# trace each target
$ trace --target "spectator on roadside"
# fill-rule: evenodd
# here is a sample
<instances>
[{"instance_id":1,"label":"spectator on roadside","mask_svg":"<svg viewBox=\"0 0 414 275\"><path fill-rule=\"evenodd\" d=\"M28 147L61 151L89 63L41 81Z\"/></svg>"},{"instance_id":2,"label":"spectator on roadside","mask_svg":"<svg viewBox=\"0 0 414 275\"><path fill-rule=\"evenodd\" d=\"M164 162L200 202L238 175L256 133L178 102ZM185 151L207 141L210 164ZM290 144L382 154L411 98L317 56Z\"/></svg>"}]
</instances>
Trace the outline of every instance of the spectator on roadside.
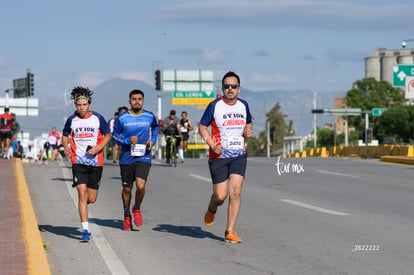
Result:
<instances>
[{"instance_id":1,"label":"spectator on roadside","mask_svg":"<svg viewBox=\"0 0 414 275\"><path fill-rule=\"evenodd\" d=\"M0 115L0 134L1 150L0 154L2 154L4 158L8 158L10 149L10 141L12 137L12 130L15 126L16 124L15 119L13 115L9 113L10 109L7 107L4 108L4 113Z\"/></svg>"},{"instance_id":2,"label":"spectator on roadside","mask_svg":"<svg viewBox=\"0 0 414 275\"><path fill-rule=\"evenodd\" d=\"M13 157L16 158L22 158L23 156L23 149L20 141L17 141L17 143L14 151L13 152Z\"/></svg>"},{"instance_id":3,"label":"spectator on roadside","mask_svg":"<svg viewBox=\"0 0 414 275\"><path fill-rule=\"evenodd\" d=\"M35 157L35 153L34 150L33 150L31 145L28 145L28 148L24 155L26 160L29 162L30 162L34 161Z\"/></svg>"},{"instance_id":4,"label":"spectator on roadside","mask_svg":"<svg viewBox=\"0 0 414 275\"><path fill-rule=\"evenodd\" d=\"M111 138L110 142L108 144L108 152L106 158L107 159L109 159L111 156L112 155L113 162L114 164L118 161L117 160L115 157L115 153L114 149L116 144L116 141L115 140ZM119 115L119 112L115 112L114 115L108 122L109 127L112 135L113 130L115 122ZM117 153L116 155L118 155Z\"/></svg>"}]
</instances>

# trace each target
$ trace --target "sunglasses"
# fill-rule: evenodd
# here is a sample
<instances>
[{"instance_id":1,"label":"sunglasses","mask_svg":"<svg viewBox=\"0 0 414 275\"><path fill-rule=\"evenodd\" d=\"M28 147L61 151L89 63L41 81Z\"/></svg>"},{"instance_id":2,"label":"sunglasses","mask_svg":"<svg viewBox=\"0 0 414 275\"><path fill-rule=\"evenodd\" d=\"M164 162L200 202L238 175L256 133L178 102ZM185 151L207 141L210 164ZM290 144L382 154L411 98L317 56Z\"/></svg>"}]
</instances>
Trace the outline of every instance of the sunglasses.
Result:
<instances>
[{"instance_id":1,"label":"sunglasses","mask_svg":"<svg viewBox=\"0 0 414 275\"><path fill-rule=\"evenodd\" d=\"M229 89L231 86L232 89L236 89L240 86L237 84L223 84L223 88L225 89Z\"/></svg>"}]
</instances>

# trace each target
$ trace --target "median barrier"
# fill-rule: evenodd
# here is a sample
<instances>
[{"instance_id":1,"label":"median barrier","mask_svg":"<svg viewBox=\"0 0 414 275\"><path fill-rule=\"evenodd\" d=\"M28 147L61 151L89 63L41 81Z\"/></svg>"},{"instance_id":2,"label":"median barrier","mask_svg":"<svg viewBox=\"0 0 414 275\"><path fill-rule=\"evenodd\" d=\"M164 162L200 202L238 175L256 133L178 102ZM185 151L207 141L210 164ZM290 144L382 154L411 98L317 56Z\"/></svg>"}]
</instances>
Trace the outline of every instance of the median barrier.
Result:
<instances>
[{"instance_id":1,"label":"median barrier","mask_svg":"<svg viewBox=\"0 0 414 275\"><path fill-rule=\"evenodd\" d=\"M382 156L390 155L391 153L391 151L393 147L392 145L382 144L384 145L379 145L378 147L379 157Z\"/></svg>"},{"instance_id":2,"label":"median barrier","mask_svg":"<svg viewBox=\"0 0 414 275\"><path fill-rule=\"evenodd\" d=\"M386 162L397 163L401 164L414 165L414 157L396 156L381 156L380 159L381 162Z\"/></svg>"},{"instance_id":3,"label":"median barrier","mask_svg":"<svg viewBox=\"0 0 414 275\"><path fill-rule=\"evenodd\" d=\"M358 146L352 145L350 146L334 146L330 148L331 155L330 153L328 156L328 152L325 147L317 148L313 148L299 152L291 153L293 154L284 155L283 157L305 158L306 157L329 157L329 155L336 157L354 157L377 158L384 162L391 162L407 164L414 164L414 146L383 145L373 146Z\"/></svg>"},{"instance_id":4,"label":"median barrier","mask_svg":"<svg viewBox=\"0 0 414 275\"><path fill-rule=\"evenodd\" d=\"M391 156L405 156L412 157L413 155L413 147L411 146L394 146L391 151Z\"/></svg>"},{"instance_id":5,"label":"median barrier","mask_svg":"<svg viewBox=\"0 0 414 275\"><path fill-rule=\"evenodd\" d=\"M309 149L309 156L312 157L314 156L314 148L310 148L312 149Z\"/></svg>"}]
</instances>

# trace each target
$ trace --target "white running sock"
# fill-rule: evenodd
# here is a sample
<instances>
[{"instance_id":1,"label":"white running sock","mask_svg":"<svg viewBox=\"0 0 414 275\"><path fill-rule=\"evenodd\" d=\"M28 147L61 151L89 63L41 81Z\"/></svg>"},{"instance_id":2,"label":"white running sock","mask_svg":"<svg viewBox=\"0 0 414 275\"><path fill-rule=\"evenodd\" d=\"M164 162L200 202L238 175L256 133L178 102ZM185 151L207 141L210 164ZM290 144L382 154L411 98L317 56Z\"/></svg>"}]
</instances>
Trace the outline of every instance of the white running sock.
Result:
<instances>
[{"instance_id":1,"label":"white running sock","mask_svg":"<svg viewBox=\"0 0 414 275\"><path fill-rule=\"evenodd\" d=\"M180 148L179 151L179 156L181 160L184 160L184 156L183 149Z\"/></svg>"},{"instance_id":2,"label":"white running sock","mask_svg":"<svg viewBox=\"0 0 414 275\"><path fill-rule=\"evenodd\" d=\"M82 231L85 230L87 230L89 233L88 222L83 222L81 223L82 227Z\"/></svg>"}]
</instances>

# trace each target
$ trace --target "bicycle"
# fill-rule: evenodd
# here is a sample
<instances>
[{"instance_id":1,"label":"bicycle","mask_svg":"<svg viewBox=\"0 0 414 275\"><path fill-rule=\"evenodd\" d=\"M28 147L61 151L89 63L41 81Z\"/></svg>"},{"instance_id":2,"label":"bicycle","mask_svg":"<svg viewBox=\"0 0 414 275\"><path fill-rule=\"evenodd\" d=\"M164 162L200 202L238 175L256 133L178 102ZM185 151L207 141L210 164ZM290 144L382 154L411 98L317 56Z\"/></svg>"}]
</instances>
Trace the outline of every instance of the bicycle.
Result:
<instances>
[{"instance_id":1,"label":"bicycle","mask_svg":"<svg viewBox=\"0 0 414 275\"><path fill-rule=\"evenodd\" d=\"M180 138L180 135L167 135L166 137L167 141L170 140L170 165L176 167L177 165L178 152L177 147L177 139Z\"/></svg>"}]
</instances>

